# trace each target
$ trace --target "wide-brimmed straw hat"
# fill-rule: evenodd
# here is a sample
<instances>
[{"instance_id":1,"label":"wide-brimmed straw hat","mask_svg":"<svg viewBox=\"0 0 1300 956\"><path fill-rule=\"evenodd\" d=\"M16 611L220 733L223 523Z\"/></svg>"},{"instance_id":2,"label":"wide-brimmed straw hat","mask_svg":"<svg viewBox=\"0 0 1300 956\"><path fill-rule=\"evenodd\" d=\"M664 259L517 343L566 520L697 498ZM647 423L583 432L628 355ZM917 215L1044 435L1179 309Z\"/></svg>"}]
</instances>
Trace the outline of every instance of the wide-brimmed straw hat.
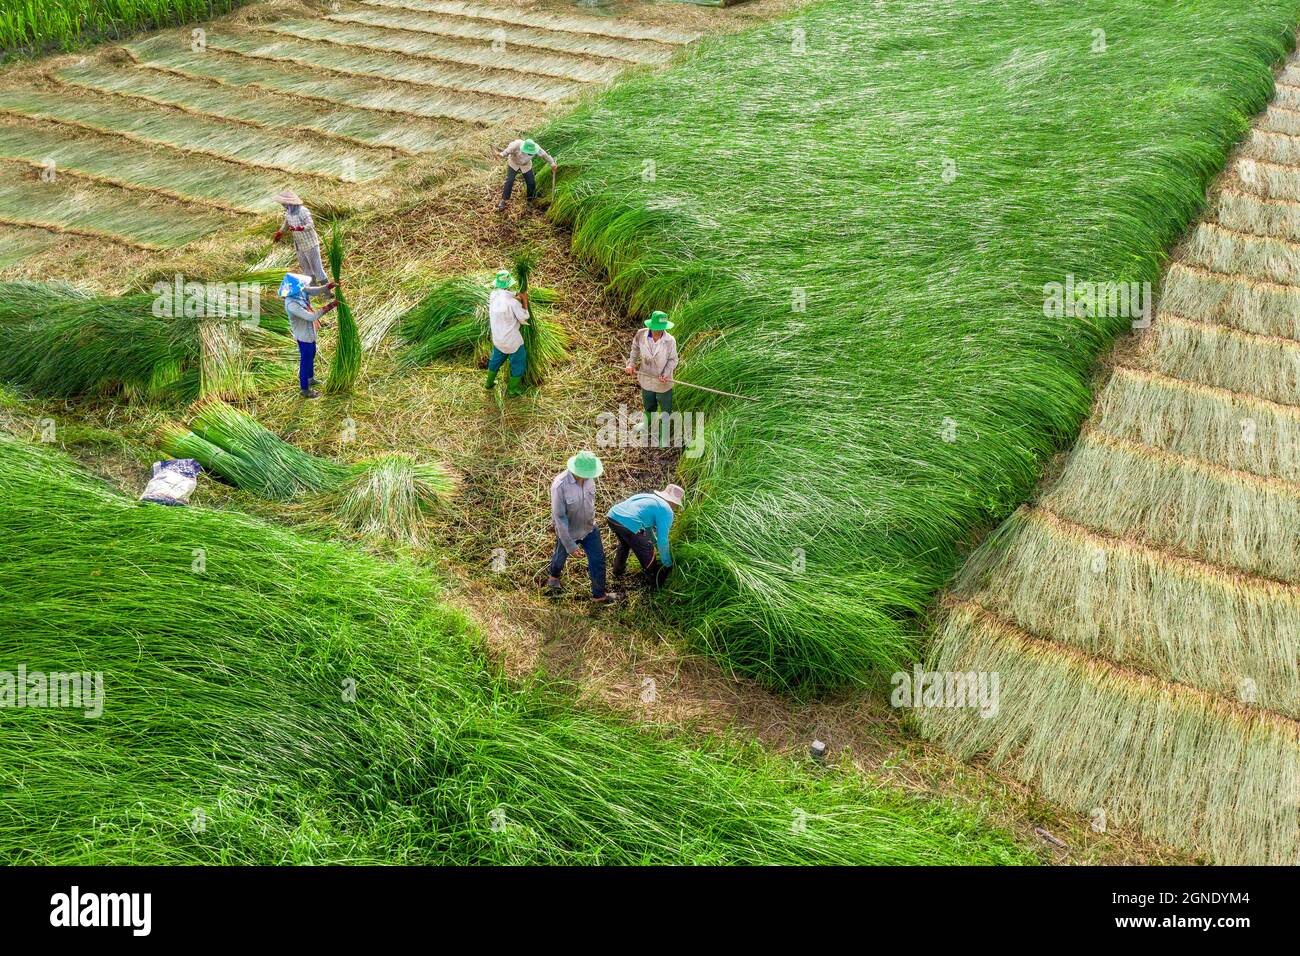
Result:
<instances>
[{"instance_id":1,"label":"wide-brimmed straw hat","mask_svg":"<svg viewBox=\"0 0 1300 956\"><path fill-rule=\"evenodd\" d=\"M600 477L603 473L603 464L595 454L586 450L581 450L569 459L567 465L569 471L577 477L588 479L594 479Z\"/></svg>"},{"instance_id":2,"label":"wide-brimmed straw hat","mask_svg":"<svg viewBox=\"0 0 1300 956\"><path fill-rule=\"evenodd\" d=\"M653 331L663 331L670 330L674 327L674 323L670 321L668 316L665 312L659 311L655 311L651 315L644 323L647 328Z\"/></svg>"},{"instance_id":3,"label":"wide-brimmed straw hat","mask_svg":"<svg viewBox=\"0 0 1300 956\"><path fill-rule=\"evenodd\" d=\"M662 490L653 492L654 495L669 503L671 505L680 508L683 502L684 490L681 486L674 484L669 484Z\"/></svg>"},{"instance_id":4,"label":"wide-brimmed straw hat","mask_svg":"<svg viewBox=\"0 0 1300 956\"><path fill-rule=\"evenodd\" d=\"M285 190L272 197L274 201L282 205L300 205L304 202L293 190Z\"/></svg>"}]
</instances>

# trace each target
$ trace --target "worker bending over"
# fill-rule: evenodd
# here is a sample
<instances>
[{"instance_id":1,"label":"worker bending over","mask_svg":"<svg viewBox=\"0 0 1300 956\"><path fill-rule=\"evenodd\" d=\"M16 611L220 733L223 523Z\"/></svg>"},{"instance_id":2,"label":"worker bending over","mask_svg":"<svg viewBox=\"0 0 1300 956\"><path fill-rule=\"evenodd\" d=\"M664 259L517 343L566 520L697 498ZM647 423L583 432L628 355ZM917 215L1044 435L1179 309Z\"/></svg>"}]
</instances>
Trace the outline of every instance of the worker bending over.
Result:
<instances>
[{"instance_id":1,"label":"worker bending over","mask_svg":"<svg viewBox=\"0 0 1300 956\"><path fill-rule=\"evenodd\" d=\"M660 586L672 567L672 559L669 546L669 533L673 520L673 508L681 508L684 492L677 484L670 484L661 491L634 495L611 508L607 516L608 523L618 542L612 570L617 578L625 573L629 551L635 554L643 570L643 576L652 587ZM658 559L654 556L657 547Z\"/></svg>"},{"instance_id":2,"label":"worker bending over","mask_svg":"<svg viewBox=\"0 0 1300 956\"><path fill-rule=\"evenodd\" d=\"M290 234L299 266L299 272L310 276L315 284L324 285L328 279L321 255L320 241L310 212L296 193L289 189L272 198L284 207L284 216L281 226L274 235L273 242L278 242L286 231Z\"/></svg>"},{"instance_id":3,"label":"worker bending over","mask_svg":"<svg viewBox=\"0 0 1300 956\"><path fill-rule=\"evenodd\" d=\"M491 336L493 347L489 362L485 389L494 389L497 374L502 364L509 360L510 378L507 392L510 396L522 394L522 378L526 370L527 357L520 326L528 324L527 293L516 294L511 288L516 284L514 277L505 269L496 273L489 299L489 315Z\"/></svg>"},{"instance_id":4,"label":"worker bending over","mask_svg":"<svg viewBox=\"0 0 1300 956\"><path fill-rule=\"evenodd\" d=\"M668 332L675 326L663 311L655 311L645 322L645 332L638 331L634 336L626 368L627 373L636 375L641 389L645 416L644 427L650 431L650 445L667 447L669 443L670 416L673 403L672 390L673 374L678 364L678 353L675 338Z\"/></svg>"},{"instance_id":5,"label":"worker bending over","mask_svg":"<svg viewBox=\"0 0 1300 956\"><path fill-rule=\"evenodd\" d=\"M279 294L284 300L293 335L298 345L300 361L299 379L301 395L306 399L314 399L320 395L311 386L315 385L314 366L318 336L322 317L335 309L338 304L337 300L330 301L323 308L312 310L311 297L329 292L337 287L337 283L312 284L312 278L303 274L287 273L279 287Z\"/></svg>"},{"instance_id":6,"label":"worker bending over","mask_svg":"<svg viewBox=\"0 0 1300 956\"><path fill-rule=\"evenodd\" d=\"M557 166L556 161L532 139L516 139L495 155L501 158L506 158L508 167L502 197L497 208L498 212L504 211L511 196L516 176L522 173L527 189L527 200L531 203L536 197L536 185L533 164L534 158L539 157L548 162L554 176Z\"/></svg>"},{"instance_id":7,"label":"worker bending over","mask_svg":"<svg viewBox=\"0 0 1300 956\"><path fill-rule=\"evenodd\" d=\"M615 603L622 595L606 591L606 561L601 534L595 523L596 480L603 472L603 465L596 455L584 449L569 459L566 470L555 476L551 484L551 511L557 542L550 564L547 591L551 596L561 593L560 575L569 556L577 556L580 550L586 555L593 602L604 604Z\"/></svg>"}]
</instances>

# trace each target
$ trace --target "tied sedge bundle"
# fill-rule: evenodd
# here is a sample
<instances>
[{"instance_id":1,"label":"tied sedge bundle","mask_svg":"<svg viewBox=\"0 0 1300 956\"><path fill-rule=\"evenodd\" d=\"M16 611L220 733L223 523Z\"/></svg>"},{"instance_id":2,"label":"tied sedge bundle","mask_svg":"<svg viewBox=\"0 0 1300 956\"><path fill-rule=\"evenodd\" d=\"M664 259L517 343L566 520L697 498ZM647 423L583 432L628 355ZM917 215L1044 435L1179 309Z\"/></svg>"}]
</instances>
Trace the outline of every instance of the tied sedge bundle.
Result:
<instances>
[{"instance_id":1,"label":"tied sedge bundle","mask_svg":"<svg viewBox=\"0 0 1300 956\"><path fill-rule=\"evenodd\" d=\"M194 417L188 430L170 424L163 429L163 450L177 458L194 458L207 470L234 485L271 500L283 501L334 487L348 476L347 466L310 454L285 441L263 426L251 416L221 401L212 401L203 405Z\"/></svg>"},{"instance_id":2,"label":"tied sedge bundle","mask_svg":"<svg viewBox=\"0 0 1300 956\"><path fill-rule=\"evenodd\" d=\"M529 294L530 321L521 327L527 361L523 384L530 388L540 385L549 370L567 358L567 339L559 329L545 317L548 305L555 300L553 296L540 295L535 299ZM538 255L534 247L526 247L516 253L513 260L513 269L521 295L530 292L529 280L536 267ZM533 309L534 302L542 308Z\"/></svg>"},{"instance_id":3,"label":"tied sedge bundle","mask_svg":"<svg viewBox=\"0 0 1300 956\"><path fill-rule=\"evenodd\" d=\"M326 394L343 394L351 391L360 373L362 357L362 345L360 335L351 310L340 287L333 291L337 300L338 336L329 375L324 387ZM336 223L331 229L328 251L329 264L334 281L339 284L344 258L344 246L341 234Z\"/></svg>"},{"instance_id":4,"label":"tied sedge bundle","mask_svg":"<svg viewBox=\"0 0 1300 956\"><path fill-rule=\"evenodd\" d=\"M314 455L285 441L244 412L216 400L203 405L187 429L174 425L164 426L161 445L170 456L196 459L207 471L237 487L277 502L311 498L313 503L333 512L347 528L362 534L371 534L413 544L420 544L422 517L456 493L456 481L444 465L418 462L410 455L395 453L349 465Z\"/></svg>"},{"instance_id":5,"label":"tied sedge bundle","mask_svg":"<svg viewBox=\"0 0 1300 956\"><path fill-rule=\"evenodd\" d=\"M413 456L403 453L391 453L353 465L351 474L334 489L323 496L321 502L347 527L360 534L373 535L417 546L423 539L421 524L423 517L456 494L457 483L451 472L442 464L418 462Z\"/></svg>"},{"instance_id":6,"label":"tied sedge bundle","mask_svg":"<svg viewBox=\"0 0 1300 956\"><path fill-rule=\"evenodd\" d=\"M448 355L469 355L480 364L485 362L492 349L488 307L491 283L488 277L453 277L436 283L418 303L397 319L398 336L407 344L400 360L408 367L426 366ZM530 321L521 328L528 360L524 383L528 387L539 385L552 369L567 358L568 337L559 326L545 318L550 306L559 299L555 290L542 287L530 288ZM520 286L522 292L530 270L526 267Z\"/></svg>"}]
</instances>

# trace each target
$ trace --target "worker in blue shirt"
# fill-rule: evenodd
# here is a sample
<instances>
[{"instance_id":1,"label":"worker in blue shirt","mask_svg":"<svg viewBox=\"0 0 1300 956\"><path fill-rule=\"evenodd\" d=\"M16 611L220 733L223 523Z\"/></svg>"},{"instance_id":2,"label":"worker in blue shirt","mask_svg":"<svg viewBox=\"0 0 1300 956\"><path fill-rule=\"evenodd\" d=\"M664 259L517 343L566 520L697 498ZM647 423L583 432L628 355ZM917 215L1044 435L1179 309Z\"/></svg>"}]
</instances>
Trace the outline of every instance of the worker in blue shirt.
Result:
<instances>
[{"instance_id":1,"label":"worker in blue shirt","mask_svg":"<svg viewBox=\"0 0 1300 956\"><path fill-rule=\"evenodd\" d=\"M669 543L669 533L673 520L673 508L681 508L684 492L680 486L671 483L664 490L635 495L615 505L607 514L608 525L618 541L618 547L613 561L612 570L615 576L622 576L625 572L629 551L636 555L648 583L654 588L660 585L673 565Z\"/></svg>"}]
</instances>

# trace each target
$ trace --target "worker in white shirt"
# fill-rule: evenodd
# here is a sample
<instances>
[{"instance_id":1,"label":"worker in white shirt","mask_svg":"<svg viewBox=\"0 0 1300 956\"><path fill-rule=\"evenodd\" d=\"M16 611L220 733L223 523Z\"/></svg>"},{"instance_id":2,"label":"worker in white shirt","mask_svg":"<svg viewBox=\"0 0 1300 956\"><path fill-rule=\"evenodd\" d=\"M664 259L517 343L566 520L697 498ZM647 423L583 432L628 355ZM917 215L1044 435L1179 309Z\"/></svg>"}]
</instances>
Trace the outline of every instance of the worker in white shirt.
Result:
<instances>
[{"instance_id":1,"label":"worker in white shirt","mask_svg":"<svg viewBox=\"0 0 1300 956\"><path fill-rule=\"evenodd\" d=\"M673 375L679 360L675 338L668 332L675 326L663 311L655 311L644 323L645 331L638 331L634 336L625 371L636 376L641 389L645 416L645 427L650 430L650 445L666 447L669 443L670 419L673 403Z\"/></svg>"},{"instance_id":2,"label":"worker in white shirt","mask_svg":"<svg viewBox=\"0 0 1300 956\"><path fill-rule=\"evenodd\" d=\"M319 309L311 309L311 296L326 294L338 286L333 282L313 285L311 277L301 274L287 273L279 288L279 294L284 300L293 335L297 343L300 357L299 381L302 398L313 399L320 395L311 387L316 384L314 368L318 334L322 317L335 309L338 303L336 298Z\"/></svg>"},{"instance_id":3,"label":"worker in white shirt","mask_svg":"<svg viewBox=\"0 0 1300 956\"><path fill-rule=\"evenodd\" d=\"M510 378L507 392L510 396L522 394L522 379L526 369L527 357L520 326L528 324L527 293L517 294L511 288L516 284L514 278L507 270L499 270L495 277L489 299L489 316L492 345L485 388L493 390L500 366L509 360Z\"/></svg>"},{"instance_id":4,"label":"worker in white shirt","mask_svg":"<svg viewBox=\"0 0 1300 956\"><path fill-rule=\"evenodd\" d=\"M497 157L506 159L508 168L502 196L497 208L498 212L504 212L511 196L516 176L522 174L526 184L528 201L533 201L536 197L536 185L533 164L534 159L539 157L549 163L553 177L557 167L556 161L532 139L515 139L502 150L497 152Z\"/></svg>"}]
</instances>

